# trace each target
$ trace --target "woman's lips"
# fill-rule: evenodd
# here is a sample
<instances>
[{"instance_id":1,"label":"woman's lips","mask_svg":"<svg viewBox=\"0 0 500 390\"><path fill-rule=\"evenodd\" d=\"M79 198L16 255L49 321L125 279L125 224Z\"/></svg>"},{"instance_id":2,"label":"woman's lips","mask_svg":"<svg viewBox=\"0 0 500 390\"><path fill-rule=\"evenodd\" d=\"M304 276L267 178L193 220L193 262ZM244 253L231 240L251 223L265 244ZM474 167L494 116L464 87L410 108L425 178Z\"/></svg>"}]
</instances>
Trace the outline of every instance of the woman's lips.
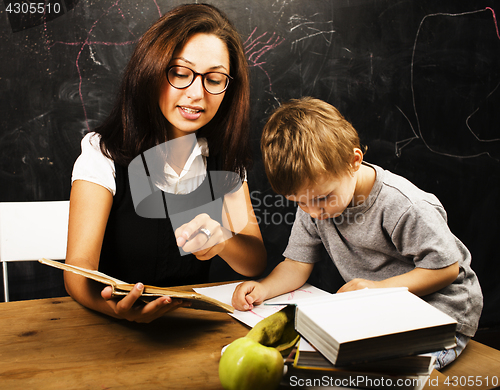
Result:
<instances>
[{"instance_id":1,"label":"woman's lips","mask_svg":"<svg viewBox=\"0 0 500 390\"><path fill-rule=\"evenodd\" d=\"M189 120L193 120L198 119L201 115L203 111L201 108L194 107L178 106L179 110L180 113L182 117Z\"/></svg>"}]
</instances>

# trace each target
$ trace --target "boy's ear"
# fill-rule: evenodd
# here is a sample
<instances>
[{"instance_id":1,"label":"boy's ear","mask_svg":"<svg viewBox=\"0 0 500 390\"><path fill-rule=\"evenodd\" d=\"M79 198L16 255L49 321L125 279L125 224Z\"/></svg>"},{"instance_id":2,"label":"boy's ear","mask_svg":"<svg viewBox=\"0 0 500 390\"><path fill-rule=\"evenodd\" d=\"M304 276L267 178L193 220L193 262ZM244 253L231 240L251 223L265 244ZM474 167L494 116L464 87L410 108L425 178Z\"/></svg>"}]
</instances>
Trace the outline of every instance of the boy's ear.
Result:
<instances>
[{"instance_id":1,"label":"boy's ear","mask_svg":"<svg viewBox=\"0 0 500 390\"><path fill-rule=\"evenodd\" d=\"M354 148L354 155L351 164L352 171L355 172L360 168L363 161L363 152L358 148Z\"/></svg>"}]
</instances>

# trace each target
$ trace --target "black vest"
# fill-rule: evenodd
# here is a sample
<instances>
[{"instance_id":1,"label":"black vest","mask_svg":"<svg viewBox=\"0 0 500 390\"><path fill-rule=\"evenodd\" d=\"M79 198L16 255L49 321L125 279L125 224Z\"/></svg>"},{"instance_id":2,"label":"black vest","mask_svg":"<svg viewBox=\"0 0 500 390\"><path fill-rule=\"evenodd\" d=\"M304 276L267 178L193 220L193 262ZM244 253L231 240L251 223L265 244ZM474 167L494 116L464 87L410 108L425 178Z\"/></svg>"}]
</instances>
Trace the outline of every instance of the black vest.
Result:
<instances>
[{"instance_id":1,"label":"black vest","mask_svg":"<svg viewBox=\"0 0 500 390\"><path fill-rule=\"evenodd\" d=\"M176 241L170 218L145 218L138 215L135 210L129 183L128 171L126 167L116 165L116 192L106 228L100 259L99 270L109 275L129 283L141 282L145 284L164 287L180 285L204 283L208 282L209 271L211 260L201 261L191 254L181 256ZM219 170L215 159L207 157L207 168L208 174L200 187L205 186L211 171ZM171 194L162 193L168 199L176 196ZM223 195L218 191L213 195L217 197ZM180 195L181 202L184 196Z\"/></svg>"}]
</instances>

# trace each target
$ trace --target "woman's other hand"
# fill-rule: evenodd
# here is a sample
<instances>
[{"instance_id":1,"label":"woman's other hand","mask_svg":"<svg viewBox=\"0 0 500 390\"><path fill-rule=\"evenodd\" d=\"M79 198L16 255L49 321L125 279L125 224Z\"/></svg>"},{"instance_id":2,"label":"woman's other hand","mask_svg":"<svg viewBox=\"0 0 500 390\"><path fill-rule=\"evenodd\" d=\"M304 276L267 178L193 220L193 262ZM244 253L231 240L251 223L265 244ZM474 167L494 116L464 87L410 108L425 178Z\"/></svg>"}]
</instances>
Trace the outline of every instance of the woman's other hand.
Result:
<instances>
[{"instance_id":1,"label":"woman's other hand","mask_svg":"<svg viewBox=\"0 0 500 390\"><path fill-rule=\"evenodd\" d=\"M137 283L131 291L127 295L120 299L118 299L112 296L112 288L108 286L102 290L101 295L106 302L115 314L115 317L139 323L148 323L182 306L189 306L189 303L166 296L158 298L151 302L147 303L142 303L139 299L144 289L143 283Z\"/></svg>"}]
</instances>

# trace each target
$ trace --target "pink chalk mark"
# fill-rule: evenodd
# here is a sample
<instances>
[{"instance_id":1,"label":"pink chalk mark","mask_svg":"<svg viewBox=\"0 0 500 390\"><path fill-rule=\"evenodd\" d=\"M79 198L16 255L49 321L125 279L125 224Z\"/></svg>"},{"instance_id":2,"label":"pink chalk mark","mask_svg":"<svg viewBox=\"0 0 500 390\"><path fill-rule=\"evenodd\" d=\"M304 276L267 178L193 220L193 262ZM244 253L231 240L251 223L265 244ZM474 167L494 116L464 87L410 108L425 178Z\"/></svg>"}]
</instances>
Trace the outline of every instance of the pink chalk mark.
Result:
<instances>
[{"instance_id":1,"label":"pink chalk mark","mask_svg":"<svg viewBox=\"0 0 500 390\"><path fill-rule=\"evenodd\" d=\"M249 312L259 317L260 318L264 319L265 317L262 316L252 310L249 311Z\"/></svg>"},{"instance_id":2,"label":"pink chalk mark","mask_svg":"<svg viewBox=\"0 0 500 390\"><path fill-rule=\"evenodd\" d=\"M500 35L497 21L495 12L492 8L488 7L486 7L486 10L488 10L492 12L492 15L494 20L497 36L500 40Z\"/></svg>"},{"instance_id":3,"label":"pink chalk mark","mask_svg":"<svg viewBox=\"0 0 500 390\"><path fill-rule=\"evenodd\" d=\"M270 312L271 310L275 312L279 311L284 306L278 305L274 305L276 306L267 306L269 309ZM250 313L251 313L256 316L262 319L266 318L267 316L265 317L259 314L252 310L247 311Z\"/></svg>"},{"instance_id":4,"label":"pink chalk mark","mask_svg":"<svg viewBox=\"0 0 500 390\"><path fill-rule=\"evenodd\" d=\"M285 39L278 36L274 33L264 42L261 40L265 40L268 33L267 31L254 39L254 34L256 33L257 27L256 27L244 43L245 51L248 60L252 65L252 66L260 68L266 75L269 81L269 89L271 92L272 86L272 82L270 77L267 71L262 67L267 62L257 62L263 55L283 43Z\"/></svg>"},{"instance_id":5,"label":"pink chalk mark","mask_svg":"<svg viewBox=\"0 0 500 390\"><path fill-rule=\"evenodd\" d=\"M70 46L81 46L79 51L76 57L75 64L78 73L79 81L79 95L83 110L87 129L91 130L88 122L88 118L84 99L82 91L83 79L79 63L79 60L85 47L93 45L116 46L124 46L137 43L138 39L121 42L112 42L92 41L90 37L94 29L103 17L104 19L114 7L125 22L126 18L118 4L119 4L121 0L117 0L93 23L87 34L87 37L84 42L67 42L57 41L48 46L49 49L55 45L60 44ZM162 14L160 8L156 0L153 1L158 11L160 17ZM131 35L135 37L135 34L128 28L127 28ZM45 31L47 25L44 19L44 23Z\"/></svg>"},{"instance_id":6,"label":"pink chalk mark","mask_svg":"<svg viewBox=\"0 0 500 390\"><path fill-rule=\"evenodd\" d=\"M288 299L288 300L292 300L294 297L296 292L303 292L307 293L312 294L312 292L304 289L297 289L297 290L290 293Z\"/></svg>"}]
</instances>

